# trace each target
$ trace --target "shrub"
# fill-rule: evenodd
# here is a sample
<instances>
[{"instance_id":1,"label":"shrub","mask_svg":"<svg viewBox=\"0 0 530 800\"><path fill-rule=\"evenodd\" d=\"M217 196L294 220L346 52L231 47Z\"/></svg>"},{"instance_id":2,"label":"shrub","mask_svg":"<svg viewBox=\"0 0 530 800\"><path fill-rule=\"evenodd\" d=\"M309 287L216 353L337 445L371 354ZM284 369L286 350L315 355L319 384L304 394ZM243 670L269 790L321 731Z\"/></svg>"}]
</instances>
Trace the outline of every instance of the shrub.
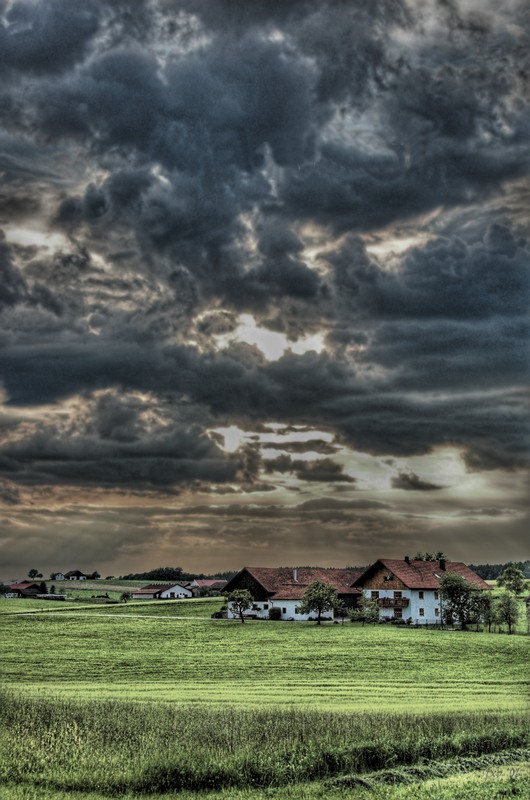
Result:
<instances>
[{"instance_id":1,"label":"shrub","mask_svg":"<svg viewBox=\"0 0 530 800\"><path fill-rule=\"evenodd\" d=\"M272 620L281 620L282 615L281 608L277 607L273 607L269 609L269 619Z\"/></svg>"}]
</instances>

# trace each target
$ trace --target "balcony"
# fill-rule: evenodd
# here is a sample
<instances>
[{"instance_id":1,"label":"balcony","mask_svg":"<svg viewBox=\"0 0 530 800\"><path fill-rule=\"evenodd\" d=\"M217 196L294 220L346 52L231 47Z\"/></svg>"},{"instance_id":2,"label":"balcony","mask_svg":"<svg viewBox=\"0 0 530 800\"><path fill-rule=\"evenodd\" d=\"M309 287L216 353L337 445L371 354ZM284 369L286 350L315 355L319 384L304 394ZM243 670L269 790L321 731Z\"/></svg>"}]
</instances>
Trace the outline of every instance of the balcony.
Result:
<instances>
[{"instance_id":1,"label":"balcony","mask_svg":"<svg viewBox=\"0 0 530 800\"><path fill-rule=\"evenodd\" d=\"M409 598L379 598L377 601L379 608L407 608L409 604Z\"/></svg>"}]
</instances>

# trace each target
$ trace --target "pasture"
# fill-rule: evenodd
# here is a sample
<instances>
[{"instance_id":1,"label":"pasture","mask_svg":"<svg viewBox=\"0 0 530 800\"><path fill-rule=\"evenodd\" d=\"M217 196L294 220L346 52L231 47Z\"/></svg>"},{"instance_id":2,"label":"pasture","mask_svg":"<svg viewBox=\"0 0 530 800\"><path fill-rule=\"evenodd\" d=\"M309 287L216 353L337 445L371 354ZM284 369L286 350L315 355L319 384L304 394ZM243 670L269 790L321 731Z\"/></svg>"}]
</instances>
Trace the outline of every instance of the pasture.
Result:
<instances>
[{"instance_id":1,"label":"pasture","mask_svg":"<svg viewBox=\"0 0 530 800\"><path fill-rule=\"evenodd\" d=\"M178 789L181 800L206 795L209 800L332 797L392 800L496 797L496 789L524 796L529 784L530 712L529 637L481 633L401 629L392 626L328 625L210 620L209 615L220 606L217 599L95 606L51 604L52 610L31 610L25 601L11 601L20 611L0 614L0 671L4 693L0 701L1 772L0 799L97 800L114 796L160 798Z\"/></svg>"}]
</instances>

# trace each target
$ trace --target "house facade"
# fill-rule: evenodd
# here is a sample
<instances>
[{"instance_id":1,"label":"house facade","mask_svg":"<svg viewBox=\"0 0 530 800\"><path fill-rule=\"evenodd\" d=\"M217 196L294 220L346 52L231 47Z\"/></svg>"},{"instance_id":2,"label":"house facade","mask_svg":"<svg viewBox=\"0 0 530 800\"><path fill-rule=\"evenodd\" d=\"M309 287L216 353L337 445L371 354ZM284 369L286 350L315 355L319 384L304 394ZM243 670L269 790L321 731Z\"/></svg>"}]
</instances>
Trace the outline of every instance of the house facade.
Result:
<instances>
[{"instance_id":1,"label":"house facade","mask_svg":"<svg viewBox=\"0 0 530 800\"><path fill-rule=\"evenodd\" d=\"M460 575L475 588L481 590L489 590L490 586L472 570L462 562L441 561L426 561L414 560L407 557L403 560L393 559L379 559L355 580L354 586L361 590L365 597L377 601L381 619L392 620L410 620L415 624L433 624L440 623L442 619L442 600L440 592L440 582L445 575L450 574Z\"/></svg>"},{"instance_id":2,"label":"house facade","mask_svg":"<svg viewBox=\"0 0 530 800\"><path fill-rule=\"evenodd\" d=\"M357 571L346 569L318 569L285 567L279 568L245 567L227 583L223 592L227 593L240 589L248 589L253 599L253 606L243 614L246 619L268 619L271 608L279 608L283 620L305 621L316 615L314 614L304 614L300 612L300 603L309 585L317 580L331 584L337 591L338 599L352 607L360 593L359 589L352 587L354 580L361 574ZM234 610L231 603L227 603L227 615L229 619L239 618ZM322 619L333 620L333 610L322 614Z\"/></svg>"},{"instance_id":3,"label":"house facade","mask_svg":"<svg viewBox=\"0 0 530 800\"><path fill-rule=\"evenodd\" d=\"M141 599L145 600L152 599L182 599L189 598L193 596L191 589L180 584L151 584L134 591L131 594L132 599Z\"/></svg>"},{"instance_id":4,"label":"house facade","mask_svg":"<svg viewBox=\"0 0 530 800\"><path fill-rule=\"evenodd\" d=\"M12 599L31 598L36 599L40 592L41 591L39 585L28 581L20 582L11 583L6 591L5 596L8 599Z\"/></svg>"},{"instance_id":5,"label":"house facade","mask_svg":"<svg viewBox=\"0 0 530 800\"><path fill-rule=\"evenodd\" d=\"M87 580L87 575L78 570L73 570L68 572L64 575L64 579L69 580Z\"/></svg>"},{"instance_id":6,"label":"house facade","mask_svg":"<svg viewBox=\"0 0 530 800\"><path fill-rule=\"evenodd\" d=\"M227 581L223 579L195 579L186 585L192 590L194 596L200 596L203 594L221 594L224 590L227 584Z\"/></svg>"}]
</instances>

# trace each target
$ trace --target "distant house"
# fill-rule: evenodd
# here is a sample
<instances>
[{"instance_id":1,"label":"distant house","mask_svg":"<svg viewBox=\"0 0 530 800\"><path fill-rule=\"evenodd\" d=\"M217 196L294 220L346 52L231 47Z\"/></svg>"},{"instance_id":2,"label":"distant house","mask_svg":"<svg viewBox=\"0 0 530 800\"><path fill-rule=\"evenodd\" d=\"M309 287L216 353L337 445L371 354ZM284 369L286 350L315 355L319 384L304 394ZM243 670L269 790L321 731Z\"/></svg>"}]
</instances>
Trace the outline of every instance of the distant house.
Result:
<instances>
[{"instance_id":1,"label":"distant house","mask_svg":"<svg viewBox=\"0 0 530 800\"><path fill-rule=\"evenodd\" d=\"M180 584L151 584L134 591L130 594L132 599L141 599L145 600L152 599L180 599L189 598L193 596L191 589Z\"/></svg>"},{"instance_id":2,"label":"distant house","mask_svg":"<svg viewBox=\"0 0 530 800\"><path fill-rule=\"evenodd\" d=\"M380 619L411 619L416 624L434 624L441 621L441 609L440 582L444 575L451 574L459 575L476 588L482 590L488 590L492 588L470 568L461 562L412 560L407 557L403 560L387 559L379 559L356 579L353 586L361 590L366 597L376 600L380 609Z\"/></svg>"},{"instance_id":3,"label":"distant house","mask_svg":"<svg viewBox=\"0 0 530 800\"><path fill-rule=\"evenodd\" d=\"M227 584L227 581L222 579L195 579L186 585L192 590L194 596L199 596L204 593L221 594L224 590Z\"/></svg>"},{"instance_id":4,"label":"distant house","mask_svg":"<svg viewBox=\"0 0 530 800\"><path fill-rule=\"evenodd\" d=\"M317 580L328 583L336 589L339 600L350 606L354 606L361 590L351 586L361 572L348 569L292 568L245 567L227 583L224 589L225 594L240 589L247 589L253 597L253 607L244 613L246 617L258 619L268 619L270 609L276 607L280 609L282 619L289 619L299 621L306 620L313 615L301 613L299 609L300 603L309 585ZM228 618L233 620L236 616L228 602ZM322 619L333 619L333 611L325 613Z\"/></svg>"},{"instance_id":5,"label":"distant house","mask_svg":"<svg viewBox=\"0 0 530 800\"><path fill-rule=\"evenodd\" d=\"M54 575L53 580L58 581L62 581L66 580L66 578L65 574L61 572L56 572L58 573L54 573Z\"/></svg>"},{"instance_id":6,"label":"distant house","mask_svg":"<svg viewBox=\"0 0 530 800\"><path fill-rule=\"evenodd\" d=\"M41 591L39 585L27 581L22 582L16 582L9 585L5 594L5 597L9 599L30 598L36 598Z\"/></svg>"},{"instance_id":7,"label":"distant house","mask_svg":"<svg viewBox=\"0 0 530 800\"><path fill-rule=\"evenodd\" d=\"M69 580L87 580L88 576L80 571L78 570L73 570L68 572L64 575L64 579Z\"/></svg>"}]
</instances>

